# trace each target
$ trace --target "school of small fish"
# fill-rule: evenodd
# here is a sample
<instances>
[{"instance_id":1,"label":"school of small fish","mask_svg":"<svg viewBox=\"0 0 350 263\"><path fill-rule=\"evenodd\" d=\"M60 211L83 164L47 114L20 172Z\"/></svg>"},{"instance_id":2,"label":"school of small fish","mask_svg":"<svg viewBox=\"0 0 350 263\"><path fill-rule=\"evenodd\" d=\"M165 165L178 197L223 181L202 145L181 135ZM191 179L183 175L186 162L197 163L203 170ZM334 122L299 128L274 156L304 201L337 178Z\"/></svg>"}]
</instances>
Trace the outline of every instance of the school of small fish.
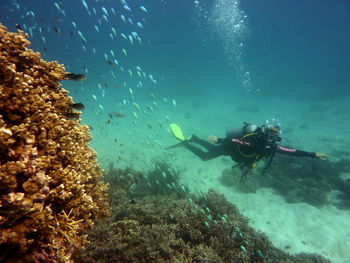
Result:
<instances>
[{"instance_id":1,"label":"school of small fish","mask_svg":"<svg viewBox=\"0 0 350 263\"><path fill-rule=\"evenodd\" d=\"M76 0L74 6L68 1L59 0L55 1L47 1L44 8L39 5L35 8L30 6L26 0L15 0L0 8L6 10L6 16L0 15L10 21L16 20L15 27L28 33L34 49L40 51L45 58L58 60L65 64L68 72L67 79L76 80L79 87L69 91L81 101L85 102L72 105L82 111L90 111L95 115L102 133L105 125L115 125L128 120L135 128L134 133L141 127L149 130L148 140L144 142L146 146L162 144L155 138L154 132L158 129L166 131L171 118L163 112L165 107L172 108L177 106L176 99L157 96L154 93L160 86L155 74L148 72L142 62L135 64L137 54L149 43L147 36L147 21L153 9L146 7L147 1L140 1L122 0L98 0L94 1ZM104 133L114 143L120 142L119 138L109 134ZM114 102L114 107L110 107L111 98ZM99 75L101 68L103 68L103 73ZM145 94L150 94L145 100ZM68 88L73 84L67 83ZM10 29L12 25L7 25Z\"/></svg>"}]
</instances>

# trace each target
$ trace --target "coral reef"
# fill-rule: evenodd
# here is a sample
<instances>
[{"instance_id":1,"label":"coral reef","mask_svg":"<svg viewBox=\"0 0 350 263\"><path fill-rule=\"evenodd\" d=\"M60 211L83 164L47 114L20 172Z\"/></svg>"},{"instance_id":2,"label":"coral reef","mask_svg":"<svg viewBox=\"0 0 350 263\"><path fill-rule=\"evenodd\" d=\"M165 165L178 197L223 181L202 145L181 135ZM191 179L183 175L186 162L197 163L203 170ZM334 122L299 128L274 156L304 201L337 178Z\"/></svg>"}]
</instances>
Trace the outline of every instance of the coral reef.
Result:
<instances>
[{"instance_id":1,"label":"coral reef","mask_svg":"<svg viewBox=\"0 0 350 263\"><path fill-rule=\"evenodd\" d=\"M350 208L350 179L345 180L341 177L341 173L350 173L350 161L344 159L334 162L321 160L280 155L275 157L274 162L266 176L261 176L258 168L253 174L248 176L247 180L243 184L239 184L240 172L237 168L228 168L223 171L222 175L219 179L222 184L229 187L236 187L239 191L254 193L260 187L270 187L276 190L279 194L284 196L287 202L295 203L300 202L305 202L318 207L332 202L336 206L342 209L346 209ZM332 190L338 192L336 200L329 200L329 195Z\"/></svg>"},{"instance_id":2,"label":"coral reef","mask_svg":"<svg viewBox=\"0 0 350 263\"><path fill-rule=\"evenodd\" d=\"M251 173L248 173L248 174L242 183L240 183L241 181L241 170L237 167L233 166L227 168L223 170L222 175L219 179L220 183L228 187L236 187L239 191L247 193L256 193L256 192L260 185L259 178L257 178L255 174Z\"/></svg>"},{"instance_id":3,"label":"coral reef","mask_svg":"<svg viewBox=\"0 0 350 263\"><path fill-rule=\"evenodd\" d=\"M8 32L6 27L0 24L0 230L0 260L7 262L68 262L74 250L82 246L87 240L81 231L92 226L95 219L109 214L107 191L108 186L100 180L102 171L96 161L96 154L87 146L91 138L87 126L81 126L79 120L73 120L68 117L72 111L71 106L73 102L67 91L61 88L58 82L64 79L66 75L65 68L56 62L44 62L39 54L28 48L30 44L24 32L12 33Z\"/></svg>"},{"instance_id":4,"label":"coral reef","mask_svg":"<svg viewBox=\"0 0 350 263\"><path fill-rule=\"evenodd\" d=\"M147 172L143 173L135 171L130 167L123 170L119 169L115 169L113 163L110 163L109 170L105 173L104 178L110 184L127 190L130 199L145 197L151 195L155 195L159 194L164 195L171 195L173 194L180 198L185 196L189 189L184 185L178 185L179 173L175 170L170 168L170 166L165 162L157 161L152 165L153 169ZM113 199L114 192L111 192L110 195L113 203L114 197Z\"/></svg>"},{"instance_id":5,"label":"coral reef","mask_svg":"<svg viewBox=\"0 0 350 263\"><path fill-rule=\"evenodd\" d=\"M328 195L331 191L335 191L339 192L337 201L332 200L333 204L340 208L350 208L349 204L350 182L341 178L341 173L346 171L346 164L348 161L342 160L335 162L313 159L291 157L289 156L278 156L278 157L268 176L261 181L263 186L267 186L272 187L285 197L288 202L305 202L318 207L329 203Z\"/></svg>"},{"instance_id":6,"label":"coral reef","mask_svg":"<svg viewBox=\"0 0 350 263\"><path fill-rule=\"evenodd\" d=\"M84 263L91 262L133 262L174 262L221 263L227 262L244 263L261 263L266 262L295 263L300 262L307 263L320 262L329 263L331 262L317 255L303 254L292 256L274 247L265 235L257 232L248 225L248 220L240 214L236 207L227 201L224 196L212 190L205 194L193 195L183 190L176 178L174 190L170 192L163 190L168 188L165 182L160 181L156 188L147 188L149 192L142 188L129 186L142 183L136 179L142 176L144 184L149 177L151 182L154 170L147 175L141 175L129 169L125 171L115 169L111 165L106 178L110 185L110 191L115 196L112 205L112 216L106 220L99 221L88 234L90 242L84 249L73 256L75 261ZM169 167L164 164L159 167ZM137 194L138 188L142 194ZM178 173L171 169L172 173ZM155 169L159 170L157 164ZM159 188L159 192L154 191Z\"/></svg>"}]
</instances>

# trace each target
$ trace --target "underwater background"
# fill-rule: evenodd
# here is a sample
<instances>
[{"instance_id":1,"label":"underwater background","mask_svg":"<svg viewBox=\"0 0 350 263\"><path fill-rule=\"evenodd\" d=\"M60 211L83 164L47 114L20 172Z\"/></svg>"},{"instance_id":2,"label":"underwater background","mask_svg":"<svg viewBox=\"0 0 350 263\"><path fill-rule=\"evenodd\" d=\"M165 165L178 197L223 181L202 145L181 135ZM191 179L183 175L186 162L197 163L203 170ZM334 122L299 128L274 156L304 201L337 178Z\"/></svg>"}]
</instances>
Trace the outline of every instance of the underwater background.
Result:
<instances>
[{"instance_id":1,"label":"underwater background","mask_svg":"<svg viewBox=\"0 0 350 263\"><path fill-rule=\"evenodd\" d=\"M307 151L326 153L332 163L337 163L337 175L343 180L339 183L346 186L350 183L349 165L342 160L349 159L350 132L350 73L350 2L343 0L300 1L282 0L245 1L222 0L188 1L184 0L124 1L13 1L1 0L0 21L12 31L22 28L29 36L33 49L41 53L45 60L56 60L65 65L69 72L86 75L86 81L63 81L63 86L76 101L84 104L82 123L89 125L93 136L91 146L97 151L99 160L106 170L111 162L118 168L130 167L142 171L151 170L154 161L165 161L180 172L180 182L196 194L212 188L222 193L248 217L252 226L266 234L276 246L291 253L310 252L319 254L336 262L350 262L350 204L350 188L323 187L326 193L318 193L306 200L288 196L288 185L297 197L300 193L292 181L281 185L271 179L259 178L259 187L243 190L237 185L225 182L225 171L233 165L228 156L205 162L181 148L164 150L176 142L169 129L169 123L176 123L183 128L185 135L195 134L206 139L210 134L224 137L226 129L242 126L243 122L262 124L268 119L277 118L282 125L283 144ZM323 174L322 185L331 169L306 159L298 160L302 165L299 172L305 176L296 180ZM281 179L288 172L281 169L273 171L274 178ZM276 159L273 166L286 167L284 160ZM313 189L320 190L315 179Z\"/></svg>"}]
</instances>

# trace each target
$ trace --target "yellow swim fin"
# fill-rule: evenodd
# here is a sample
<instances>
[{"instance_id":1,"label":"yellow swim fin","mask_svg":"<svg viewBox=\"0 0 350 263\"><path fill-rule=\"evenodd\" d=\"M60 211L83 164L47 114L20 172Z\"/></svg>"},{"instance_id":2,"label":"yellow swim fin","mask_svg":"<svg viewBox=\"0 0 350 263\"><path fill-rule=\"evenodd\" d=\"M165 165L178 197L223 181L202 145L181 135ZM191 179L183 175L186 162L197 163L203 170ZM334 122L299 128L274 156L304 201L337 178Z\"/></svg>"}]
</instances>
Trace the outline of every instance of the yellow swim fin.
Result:
<instances>
[{"instance_id":1,"label":"yellow swim fin","mask_svg":"<svg viewBox=\"0 0 350 263\"><path fill-rule=\"evenodd\" d=\"M183 141L186 140L185 136L184 136L182 131L180 127L176 124L170 124L170 128L173 134L179 141Z\"/></svg>"}]
</instances>

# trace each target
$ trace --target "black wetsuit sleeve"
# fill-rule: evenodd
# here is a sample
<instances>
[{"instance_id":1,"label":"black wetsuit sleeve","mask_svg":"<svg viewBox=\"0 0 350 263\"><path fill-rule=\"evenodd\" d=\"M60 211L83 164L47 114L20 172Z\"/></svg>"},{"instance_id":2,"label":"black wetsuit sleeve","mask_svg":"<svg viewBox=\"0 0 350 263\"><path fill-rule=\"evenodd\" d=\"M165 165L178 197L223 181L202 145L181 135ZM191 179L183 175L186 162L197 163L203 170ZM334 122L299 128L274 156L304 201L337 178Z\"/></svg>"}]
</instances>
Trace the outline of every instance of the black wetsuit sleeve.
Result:
<instances>
[{"instance_id":1,"label":"black wetsuit sleeve","mask_svg":"<svg viewBox=\"0 0 350 263\"><path fill-rule=\"evenodd\" d=\"M301 157L306 157L317 158L316 155L316 153L312 152L308 152L300 150L298 150L281 146L279 146L277 150L277 152L282 154L294 156Z\"/></svg>"}]
</instances>

